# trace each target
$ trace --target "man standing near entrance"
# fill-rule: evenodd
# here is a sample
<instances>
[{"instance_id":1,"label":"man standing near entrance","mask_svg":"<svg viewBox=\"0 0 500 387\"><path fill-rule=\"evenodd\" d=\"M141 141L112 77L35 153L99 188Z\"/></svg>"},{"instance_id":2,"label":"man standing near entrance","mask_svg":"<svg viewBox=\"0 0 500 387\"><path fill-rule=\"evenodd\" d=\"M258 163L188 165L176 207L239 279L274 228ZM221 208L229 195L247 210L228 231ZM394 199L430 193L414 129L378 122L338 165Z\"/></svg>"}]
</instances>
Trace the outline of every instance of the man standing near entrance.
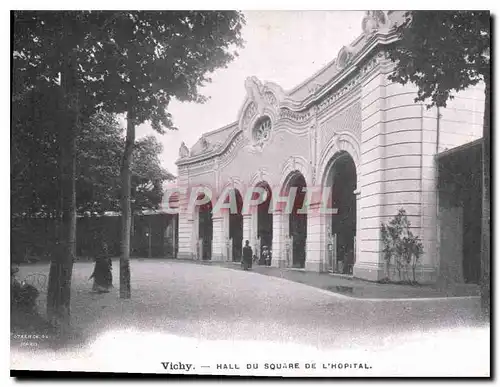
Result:
<instances>
[{"instance_id":1,"label":"man standing near entrance","mask_svg":"<svg viewBox=\"0 0 500 387\"><path fill-rule=\"evenodd\" d=\"M242 266L244 270L247 270L252 267L252 249L249 244L249 240L245 240L245 245L243 249Z\"/></svg>"}]
</instances>

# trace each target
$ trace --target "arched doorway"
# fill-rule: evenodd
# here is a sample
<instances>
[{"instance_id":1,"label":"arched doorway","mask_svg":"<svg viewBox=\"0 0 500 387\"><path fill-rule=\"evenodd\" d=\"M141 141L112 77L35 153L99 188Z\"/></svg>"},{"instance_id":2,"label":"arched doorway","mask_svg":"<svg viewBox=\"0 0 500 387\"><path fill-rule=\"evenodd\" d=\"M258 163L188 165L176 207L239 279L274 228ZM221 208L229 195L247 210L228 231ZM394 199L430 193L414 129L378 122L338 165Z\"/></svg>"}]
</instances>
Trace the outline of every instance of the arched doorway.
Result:
<instances>
[{"instance_id":1,"label":"arched doorway","mask_svg":"<svg viewBox=\"0 0 500 387\"><path fill-rule=\"evenodd\" d=\"M235 189L234 191L234 196L236 200L236 206L235 211L230 211L229 216L229 237L231 241L232 247L232 261L237 262L241 261L242 256L243 238L243 216L242 214L243 200L239 190ZM229 194L227 200L231 200Z\"/></svg>"},{"instance_id":2,"label":"arched doorway","mask_svg":"<svg viewBox=\"0 0 500 387\"><path fill-rule=\"evenodd\" d=\"M328 264L330 271L345 274L352 274L355 261L356 241L356 197L355 192L357 184L357 180L356 167L353 159L347 152L343 151L335 155L329 163L329 170L325 186L331 187L331 193L329 207L336 209L338 213L327 216L327 243L330 242L328 251L331 255Z\"/></svg>"},{"instance_id":3,"label":"arched doorway","mask_svg":"<svg viewBox=\"0 0 500 387\"><path fill-rule=\"evenodd\" d=\"M271 211L270 211L272 199L272 191L268 183L264 181L257 184L257 187L263 188L267 192L266 199L263 203L259 204L257 212L257 251L253 252L258 256L258 264L264 265L265 264L271 264L269 259L267 263L263 254L264 249L267 249L272 255L273 227L273 216Z\"/></svg>"},{"instance_id":4,"label":"arched doorway","mask_svg":"<svg viewBox=\"0 0 500 387\"><path fill-rule=\"evenodd\" d=\"M290 246L292 250L292 259L290 263L292 267L299 268L305 268L306 252L307 228L307 214L299 211L303 206L305 198L305 193L303 189L306 187L306 182L304 177L300 172L296 172L291 178L288 185L288 193L292 187L296 188L296 193L294 202L289 215L289 223L288 225L290 241Z\"/></svg>"},{"instance_id":5,"label":"arched doorway","mask_svg":"<svg viewBox=\"0 0 500 387\"><path fill-rule=\"evenodd\" d=\"M198 207L199 215L199 225L198 234L199 238L198 243L199 254L202 260L211 260L212 250L213 227L212 214L212 203L209 202ZM203 200L205 194L201 193L198 197L198 200Z\"/></svg>"}]
</instances>

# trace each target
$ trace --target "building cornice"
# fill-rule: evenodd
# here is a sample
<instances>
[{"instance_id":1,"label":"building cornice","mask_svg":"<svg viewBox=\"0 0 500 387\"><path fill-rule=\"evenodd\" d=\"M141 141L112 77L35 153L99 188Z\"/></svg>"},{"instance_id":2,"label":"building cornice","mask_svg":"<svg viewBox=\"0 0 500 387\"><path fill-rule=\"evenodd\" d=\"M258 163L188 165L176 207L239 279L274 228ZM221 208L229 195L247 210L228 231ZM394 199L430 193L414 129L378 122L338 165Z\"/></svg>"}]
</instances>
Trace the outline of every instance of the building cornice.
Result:
<instances>
[{"instance_id":1,"label":"building cornice","mask_svg":"<svg viewBox=\"0 0 500 387\"><path fill-rule=\"evenodd\" d=\"M336 58L303 82L288 92L282 94L282 98L277 109L280 119L293 119L299 113L298 123L307 122L314 113L307 110L318 109L326 109L333 105L345 95L351 93L359 80L352 80L355 75L360 73L370 58L382 48L391 44L398 40L398 34L393 26L389 29L376 30L369 34L364 33L359 36L347 47L343 47ZM227 151L240 134L244 135L244 131L238 123L250 102L247 96L240 112L240 117L237 121L202 135L205 138L210 135L226 130L232 126L236 126L225 141L214 148L196 155L184 157L176 161L177 167L184 167L220 156ZM292 99L291 95L318 77L338 62L342 53L349 53L349 58L342 68L325 83L301 100ZM359 49L355 46L360 43L362 39L367 39ZM344 91L340 89L346 82L348 86ZM339 94L332 98L330 94L335 93ZM266 85L275 85L269 81ZM331 101L324 103L329 97Z\"/></svg>"}]
</instances>

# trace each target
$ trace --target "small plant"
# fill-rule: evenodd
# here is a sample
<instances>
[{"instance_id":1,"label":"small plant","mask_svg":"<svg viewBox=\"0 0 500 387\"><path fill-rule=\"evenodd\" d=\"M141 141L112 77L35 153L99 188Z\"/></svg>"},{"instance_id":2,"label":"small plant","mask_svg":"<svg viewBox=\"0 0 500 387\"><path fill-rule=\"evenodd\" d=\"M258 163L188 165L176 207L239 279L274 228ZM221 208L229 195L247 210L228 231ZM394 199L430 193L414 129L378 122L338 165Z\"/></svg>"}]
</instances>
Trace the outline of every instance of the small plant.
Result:
<instances>
[{"instance_id":1,"label":"small plant","mask_svg":"<svg viewBox=\"0 0 500 387\"><path fill-rule=\"evenodd\" d=\"M11 268L11 305L14 309L23 310L29 312L35 311L36 307L36 301L39 295L37 288L30 284L28 284L23 281L18 281L16 277L18 272L18 268Z\"/></svg>"},{"instance_id":2,"label":"small plant","mask_svg":"<svg viewBox=\"0 0 500 387\"><path fill-rule=\"evenodd\" d=\"M400 209L395 217L387 224L381 224L381 232L385 265L385 277L381 282L390 282L391 277L390 268L392 263L394 263L394 267L398 274L399 281L413 283L417 283L416 276L416 267L423 253L423 246L419 237L414 235L410 229L411 224L404 209ZM411 267L412 279L409 279L409 271Z\"/></svg>"}]
</instances>

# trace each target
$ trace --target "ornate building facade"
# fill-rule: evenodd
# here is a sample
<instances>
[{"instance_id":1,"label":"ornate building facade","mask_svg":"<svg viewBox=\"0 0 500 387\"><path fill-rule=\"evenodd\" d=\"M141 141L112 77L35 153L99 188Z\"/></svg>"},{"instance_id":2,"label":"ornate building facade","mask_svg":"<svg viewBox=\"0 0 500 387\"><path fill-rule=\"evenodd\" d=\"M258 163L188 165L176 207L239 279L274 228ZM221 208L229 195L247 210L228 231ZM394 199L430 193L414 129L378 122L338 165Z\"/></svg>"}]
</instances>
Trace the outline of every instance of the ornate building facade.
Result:
<instances>
[{"instance_id":1,"label":"ornate building facade","mask_svg":"<svg viewBox=\"0 0 500 387\"><path fill-rule=\"evenodd\" d=\"M362 34L349 45L342 48L335 59L317 73L290 91L283 90L279 85L250 77L245 82L247 96L234 122L220 129L206 133L189 150L184 143L178 153L178 187L208 187L216 192L234 192L238 203L238 213L212 212L215 202L190 209L187 195L179 195L178 240L178 258L238 261L243 241L248 239L257 255L261 255L265 245L271 253L271 266L296 267L314 271L334 271L369 280L378 280L385 276L380 224L389 222L401 207L406 210L413 232L421 238L425 250L418 271L419 281L435 281L440 265L439 242L439 214L436 157L439 153L479 138L482 131L484 96L481 86L461 92L446 109L426 109L424 104L414 102L417 89L390 82L388 77L394 66L386 54L386 47L397 39L392 26L402 17L402 12L370 11L362 19ZM268 211L270 198L284 194L293 187L332 187L331 201L339 211L335 215L313 210L320 207L320 202L308 203L312 211L306 215L297 212L287 213L278 209ZM263 187L268 193L268 200L250 213L242 213L241 204L248 187ZM304 196L298 194L296 208L303 204Z\"/></svg>"}]
</instances>

